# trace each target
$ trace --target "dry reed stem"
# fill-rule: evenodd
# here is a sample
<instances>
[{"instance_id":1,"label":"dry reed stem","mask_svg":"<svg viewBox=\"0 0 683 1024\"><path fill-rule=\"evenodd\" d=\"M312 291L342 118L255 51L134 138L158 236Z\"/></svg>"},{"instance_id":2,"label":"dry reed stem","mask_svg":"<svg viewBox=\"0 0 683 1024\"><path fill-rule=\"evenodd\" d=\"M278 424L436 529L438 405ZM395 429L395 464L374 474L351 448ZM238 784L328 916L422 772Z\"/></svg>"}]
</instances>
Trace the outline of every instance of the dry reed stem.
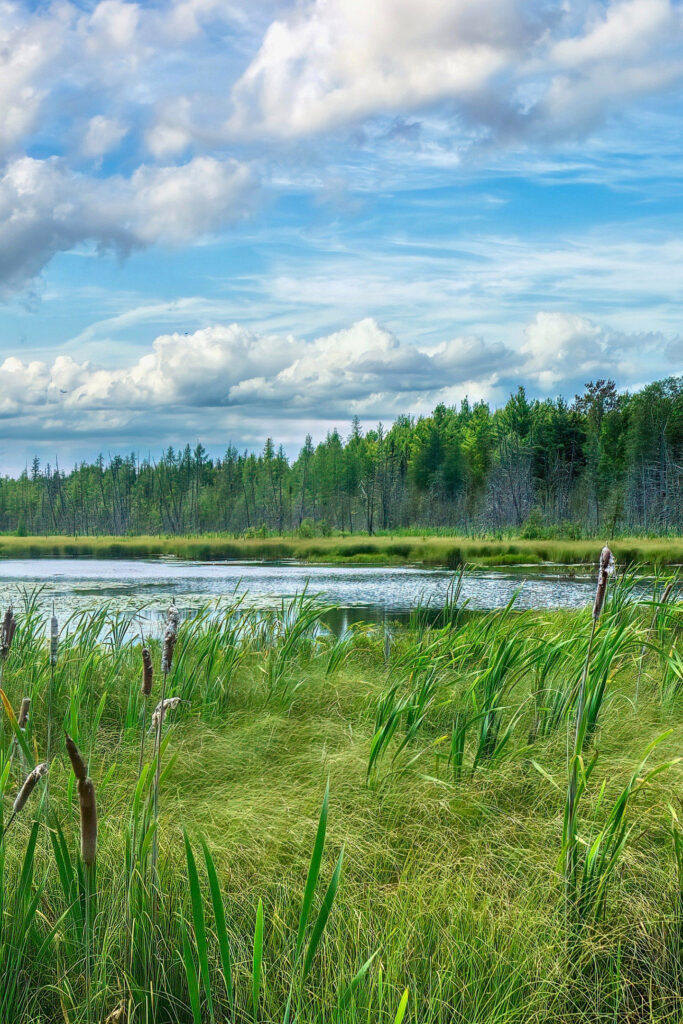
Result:
<instances>
[{"instance_id":1,"label":"dry reed stem","mask_svg":"<svg viewBox=\"0 0 683 1024\"><path fill-rule=\"evenodd\" d=\"M162 729L164 720L166 715L169 710L175 710L180 704L185 702L179 697L175 696L159 702L154 711L152 717L152 723L151 727L156 730L157 728Z\"/></svg>"},{"instance_id":2,"label":"dry reed stem","mask_svg":"<svg viewBox=\"0 0 683 1024\"><path fill-rule=\"evenodd\" d=\"M17 625L11 606L7 610L4 617L1 631L0 632L0 660L5 661L9 655Z\"/></svg>"},{"instance_id":3,"label":"dry reed stem","mask_svg":"<svg viewBox=\"0 0 683 1024\"><path fill-rule=\"evenodd\" d=\"M0 836L0 841L4 840L4 838L17 815L21 812L40 779L47 775L49 768L49 763L41 763L34 768L27 776L16 797L13 806L11 815Z\"/></svg>"},{"instance_id":4,"label":"dry reed stem","mask_svg":"<svg viewBox=\"0 0 683 1024\"><path fill-rule=\"evenodd\" d=\"M606 544L602 549L599 562L598 579L593 609L593 620L599 619L604 603L607 587L609 577L614 574L615 568L614 558L611 549Z\"/></svg>"},{"instance_id":5,"label":"dry reed stem","mask_svg":"<svg viewBox=\"0 0 683 1024\"><path fill-rule=\"evenodd\" d=\"M24 731L28 723L29 714L31 701L31 697L24 697L21 702L19 714L17 720L18 727Z\"/></svg>"},{"instance_id":6,"label":"dry reed stem","mask_svg":"<svg viewBox=\"0 0 683 1024\"><path fill-rule=\"evenodd\" d=\"M48 773L50 766L46 763L41 763L34 768L26 778L13 804L13 815L19 814L26 804L30 796L40 779Z\"/></svg>"},{"instance_id":7,"label":"dry reed stem","mask_svg":"<svg viewBox=\"0 0 683 1024\"><path fill-rule=\"evenodd\" d=\"M577 852L576 828L577 816L577 800L579 777L579 761L582 745L581 728L584 714L586 687L593 644L597 626L604 604L609 577L614 573L614 559L610 548L605 544L600 555L596 593L593 607L591 632L582 673L577 703L574 746L567 797L567 845L565 863L565 878L569 904L574 894Z\"/></svg>"}]
</instances>

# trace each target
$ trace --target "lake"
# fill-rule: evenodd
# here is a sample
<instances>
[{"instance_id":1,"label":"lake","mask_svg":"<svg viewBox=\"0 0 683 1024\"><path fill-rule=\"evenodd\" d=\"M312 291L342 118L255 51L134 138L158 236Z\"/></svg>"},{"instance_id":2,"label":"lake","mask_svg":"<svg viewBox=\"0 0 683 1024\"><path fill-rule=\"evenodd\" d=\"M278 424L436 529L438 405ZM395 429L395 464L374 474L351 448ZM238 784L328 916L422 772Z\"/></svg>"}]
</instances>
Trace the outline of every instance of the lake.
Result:
<instances>
[{"instance_id":1,"label":"lake","mask_svg":"<svg viewBox=\"0 0 683 1024\"><path fill-rule=\"evenodd\" d=\"M239 592L244 593L246 605L268 608L308 587L309 592L340 609L328 620L335 631L357 620L380 622L391 619L405 620L418 602L428 602L434 609L443 605L454 572L410 566L388 567L301 564L289 562L233 561L195 562L172 558L137 560L57 559L0 559L0 605L4 608L10 601L20 608L22 590L43 587L40 600L47 613L53 602L59 618L106 604L122 612L144 610L143 616L150 624L161 618L172 596L183 613L188 613L202 605ZM550 566L541 570L536 567L499 570L482 570L465 577L460 601L468 600L470 608L489 609L504 606L519 588L518 607L577 608L592 601L595 587L595 573L582 566L574 575Z\"/></svg>"}]
</instances>

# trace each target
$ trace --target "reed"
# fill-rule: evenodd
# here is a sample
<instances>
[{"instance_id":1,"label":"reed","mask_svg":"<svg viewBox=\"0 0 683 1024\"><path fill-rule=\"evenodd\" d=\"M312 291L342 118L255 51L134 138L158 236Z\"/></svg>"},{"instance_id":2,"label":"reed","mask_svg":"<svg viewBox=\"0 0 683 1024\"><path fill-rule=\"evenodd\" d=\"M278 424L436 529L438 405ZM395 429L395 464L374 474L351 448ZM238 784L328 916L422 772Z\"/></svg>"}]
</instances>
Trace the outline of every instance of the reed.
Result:
<instances>
[{"instance_id":1,"label":"reed","mask_svg":"<svg viewBox=\"0 0 683 1024\"><path fill-rule=\"evenodd\" d=\"M62 624L52 729L68 725L69 777L52 758L49 829L19 813L0 849L0 1021L137 1019L171 1024L298 1020L347 1024L404 1017L430 1024L467 1020L498 1024L553 1024L558 1020L641 1020L645 1006L649 1024L674 1020L683 992L680 971L680 888L666 805L675 807L681 780L679 703L658 699L665 679L673 676L681 606L672 593L653 630L651 605L623 574L603 592L598 621L588 612L520 612L515 605L482 615L457 604L445 618L424 615L417 631L394 623L388 664L382 628L368 624L335 639L298 600L267 616L241 607L233 596L188 618L173 651L164 696L149 707L155 750L161 732L160 786L164 792L164 852L151 872L158 759L139 752L140 713L151 700L144 648L156 665L158 645L131 642L130 615L86 613ZM13 810L12 743L31 761L46 744L50 621L37 602L20 616L2 697L6 725L0 737L0 790ZM566 896L567 839L560 824L571 778L561 730L576 730L581 684L587 660L575 805L576 869L571 905ZM633 698L644 637L652 659L636 713ZM170 733L166 714L186 700L193 706L182 730ZM76 848L65 825L74 798L81 814L81 844ZM35 714L24 732L16 708L31 693ZM266 663L284 650L278 684L272 693ZM319 799L329 773L334 800L329 803ZM374 758L370 787L363 784L370 753Z\"/></svg>"},{"instance_id":2,"label":"reed","mask_svg":"<svg viewBox=\"0 0 683 1024\"><path fill-rule=\"evenodd\" d=\"M80 839L81 859L83 864L85 885L85 926L86 1008L88 1024L92 1021L92 979L93 931L97 845L98 823L94 784L89 776L86 764L76 744L69 735L65 733L65 745L77 783L80 819Z\"/></svg>"},{"instance_id":3,"label":"reed","mask_svg":"<svg viewBox=\"0 0 683 1024\"><path fill-rule=\"evenodd\" d=\"M572 913L576 906L578 836L577 831L577 814L580 795L579 789L580 777L584 770L582 759L583 744L586 735L585 704L586 690L592 650L597 626L604 605L609 578L614 572L614 558L609 546L605 545L600 554L596 592L592 611L591 628L580 684L576 712L573 753L570 764L563 837L563 843L565 858L565 878L567 897L568 912Z\"/></svg>"},{"instance_id":4,"label":"reed","mask_svg":"<svg viewBox=\"0 0 683 1024\"><path fill-rule=\"evenodd\" d=\"M50 621L49 667L50 674L49 679L48 699L47 712L47 731L46 754L48 763L50 762L52 750L53 709L54 701L55 679L55 672L58 661L59 651L59 627L58 620L54 612L54 604L53 611Z\"/></svg>"},{"instance_id":5,"label":"reed","mask_svg":"<svg viewBox=\"0 0 683 1024\"><path fill-rule=\"evenodd\" d=\"M0 842L3 841L13 822L23 809L40 780L48 774L49 766L47 763L41 763L31 770L20 789L13 803L11 815L0 836Z\"/></svg>"},{"instance_id":6,"label":"reed","mask_svg":"<svg viewBox=\"0 0 683 1024\"><path fill-rule=\"evenodd\" d=\"M313 563L335 562L369 564L402 564L419 562L458 569L464 562L480 566L501 565L527 565L548 562L571 565L594 563L595 539L524 539L511 532L505 537L495 534L474 537L422 528L417 531L401 530L392 535L342 535L307 539L296 536L276 536L264 538L246 538L207 533L197 536L104 536L92 537L40 536L32 537L0 536L0 557L37 557L144 558L162 555L193 559L299 559ZM625 536L613 539L612 546L619 563L638 562L651 566L683 564L683 538L671 535L663 537Z\"/></svg>"},{"instance_id":7,"label":"reed","mask_svg":"<svg viewBox=\"0 0 683 1024\"><path fill-rule=\"evenodd\" d=\"M0 634L0 662L4 662L9 655L16 630L17 624L11 605L7 610L3 619L2 628Z\"/></svg>"},{"instance_id":8,"label":"reed","mask_svg":"<svg viewBox=\"0 0 683 1024\"><path fill-rule=\"evenodd\" d=\"M162 735L163 721L166 705L166 691L169 675L172 669L173 657L177 641L180 618L179 613L173 599L167 613L163 640L161 666L162 676L161 698L158 707L159 713L153 716L153 723L155 730L155 769L153 801L154 830L152 844L152 872L157 883L156 873L158 858L158 829L159 807L159 792L161 776Z\"/></svg>"},{"instance_id":9,"label":"reed","mask_svg":"<svg viewBox=\"0 0 683 1024\"><path fill-rule=\"evenodd\" d=\"M141 726L140 731L140 747L138 763L138 778L140 777L144 760L145 736L146 728L147 700L152 693L153 683L153 664L151 654L149 648L144 645L144 636L142 639L143 645L141 649L142 669L142 678L140 690L142 699Z\"/></svg>"}]
</instances>

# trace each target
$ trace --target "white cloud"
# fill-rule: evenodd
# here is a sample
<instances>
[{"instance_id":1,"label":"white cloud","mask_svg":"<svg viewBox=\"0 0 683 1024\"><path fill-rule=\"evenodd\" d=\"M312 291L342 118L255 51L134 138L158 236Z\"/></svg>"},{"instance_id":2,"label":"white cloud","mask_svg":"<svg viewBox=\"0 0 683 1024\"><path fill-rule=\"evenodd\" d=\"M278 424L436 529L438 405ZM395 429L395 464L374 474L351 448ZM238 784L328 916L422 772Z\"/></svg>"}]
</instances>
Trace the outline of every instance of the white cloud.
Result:
<instances>
[{"instance_id":1,"label":"white cloud","mask_svg":"<svg viewBox=\"0 0 683 1024\"><path fill-rule=\"evenodd\" d=\"M91 178L76 174L58 159L37 160L24 156L8 164L0 179L0 294L21 286L37 273L54 254L86 242L122 253L159 242L174 244L187 243L233 219L245 216L253 183L249 169L235 161L219 161L210 157L197 157L182 166L156 168L141 165L130 178L115 176L105 179Z\"/></svg>"},{"instance_id":2,"label":"white cloud","mask_svg":"<svg viewBox=\"0 0 683 1024\"><path fill-rule=\"evenodd\" d=\"M36 124L41 104L46 92L43 73L63 47L66 30L67 16L59 8L29 16L18 5L4 0L0 5L0 154L10 150L28 134Z\"/></svg>"},{"instance_id":3,"label":"white cloud","mask_svg":"<svg viewBox=\"0 0 683 1024\"><path fill-rule=\"evenodd\" d=\"M154 417L205 410L208 428L215 421L211 413L237 409L246 417L321 415L347 418L352 413L387 416L409 406L430 404L446 389L473 383L494 385L504 367L514 361L514 355L504 345L488 345L480 339L454 339L429 349L403 344L374 320L366 319L338 332L306 342L291 336L258 335L239 325L209 327L187 335L170 334L157 337L150 350L131 365L110 369L60 354L51 365L37 359L26 363L10 356L0 367L0 415L40 427L48 422L58 436L56 425L89 433L109 410L120 424L138 424L141 415L148 418L147 429L154 431Z\"/></svg>"},{"instance_id":4,"label":"white cloud","mask_svg":"<svg viewBox=\"0 0 683 1024\"><path fill-rule=\"evenodd\" d=\"M135 3L129 3L122 0L101 0L86 20L87 46L92 53L102 53L109 54L113 51L129 51L135 41L140 18L140 7Z\"/></svg>"},{"instance_id":5,"label":"white cloud","mask_svg":"<svg viewBox=\"0 0 683 1024\"><path fill-rule=\"evenodd\" d=\"M639 378L630 357L635 348L644 349L662 344L661 337L619 335L578 315L540 313L527 328L520 350L476 337L459 337L431 346L404 344L370 317L342 330L306 342L291 335L260 335L238 324L213 326L188 334L165 334L156 338L150 350L128 365L111 368L61 355L51 364L38 360L23 362L11 356L0 367L0 416L11 423L13 436L38 439L44 431L56 439L73 433L94 434L107 424L121 436L161 438L172 423L181 434L189 424L199 423L202 436L210 440L228 424L241 424L242 435L258 433L258 423L276 419L344 422L356 413L365 419L389 419L401 412L427 411L441 401L450 403L466 395L501 399L522 380L539 394L574 393L588 378L615 376L620 385Z\"/></svg>"},{"instance_id":6,"label":"white cloud","mask_svg":"<svg viewBox=\"0 0 683 1024\"><path fill-rule=\"evenodd\" d=\"M539 312L533 321L526 327L520 353L523 359L520 369L520 379L534 381L540 391L552 394L571 381L587 381L594 378L612 376L623 382L637 380L641 370L638 360L664 347L662 336L657 334L625 334L575 314Z\"/></svg>"},{"instance_id":7,"label":"white cloud","mask_svg":"<svg viewBox=\"0 0 683 1024\"><path fill-rule=\"evenodd\" d=\"M128 129L117 119L96 115L89 120L83 138L81 149L85 157L99 159L112 150L116 149L127 133Z\"/></svg>"},{"instance_id":8,"label":"white cloud","mask_svg":"<svg viewBox=\"0 0 683 1024\"><path fill-rule=\"evenodd\" d=\"M413 109L446 97L471 97L483 89L525 43L530 46L536 33L522 6L511 0L482 0L474 7L466 0L424 0L418 7L409 0L375 0L371 7L360 0L317 0L272 23L255 58L232 90L235 110L230 123L233 130L250 134L253 130L274 135L302 135L386 111Z\"/></svg>"},{"instance_id":9,"label":"white cloud","mask_svg":"<svg viewBox=\"0 0 683 1024\"><path fill-rule=\"evenodd\" d=\"M504 141L521 136L570 137L589 130L610 108L621 109L629 99L669 85L683 74L680 62L681 17L672 0L616 0L610 4L548 5L521 0L482 0L474 6L469 0L421 0L375 0L371 6L361 0L310 0L272 22L258 52L231 92L234 106L227 131L248 136L297 137L364 120L383 113L417 111L438 103L455 103L461 123L453 126L460 133L463 120L487 137Z\"/></svg>"},{"instance_id":10,"label":"white cloud","mask_svg":"<svg viewBox=\"0 0 683 1024\"><path fill-rule=\"evenodd\" d=\"M652 46L657 44L668 33L678 31L678 19L670 0L626 0L626 2L612 3L601 18L596 12L588 20L583 34L560 40L552 47L550 58L557 66L576 67L605 60L622 62L629 59L647 57Z\"/></svg>"}]
</instances>

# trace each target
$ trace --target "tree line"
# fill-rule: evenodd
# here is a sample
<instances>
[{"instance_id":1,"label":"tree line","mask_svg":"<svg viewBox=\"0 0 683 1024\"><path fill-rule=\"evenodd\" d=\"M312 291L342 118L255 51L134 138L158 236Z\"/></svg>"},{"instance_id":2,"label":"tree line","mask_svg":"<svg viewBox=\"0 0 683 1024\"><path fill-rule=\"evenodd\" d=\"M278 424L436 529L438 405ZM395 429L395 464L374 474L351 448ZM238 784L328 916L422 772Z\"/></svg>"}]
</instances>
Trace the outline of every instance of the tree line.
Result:
<instances>
[{"instance_id":1,"label":"tree line","mask_svg":"<svg viewBox=\"0 0 683 1024\"><path fill-rule=\"evenodd\" d=\"M592 381L571 403L562 399L530 400L521 386L502 408L492 410L487 403L463 401L459 407L438 406L429 417L400 416L388 429L382 424L365 432L354 419L346 436L334 429L316 446L309 435L295 459L289 459L274 439L268 438L261 453L239 451L231 443L221 458L210 458L202 444L169 449L158 459L118 455L78 464L70 472L35 461L18 477L0 478L0 531L34 535L55 534L92 535L299 532L306 536L336 531L373 533L416 527L467 533L517 530L530 536L633 532L659 534L683 531L683 377L671 377L630 393L619 393L611 380Z\"/></svg>"}]
</instances>

